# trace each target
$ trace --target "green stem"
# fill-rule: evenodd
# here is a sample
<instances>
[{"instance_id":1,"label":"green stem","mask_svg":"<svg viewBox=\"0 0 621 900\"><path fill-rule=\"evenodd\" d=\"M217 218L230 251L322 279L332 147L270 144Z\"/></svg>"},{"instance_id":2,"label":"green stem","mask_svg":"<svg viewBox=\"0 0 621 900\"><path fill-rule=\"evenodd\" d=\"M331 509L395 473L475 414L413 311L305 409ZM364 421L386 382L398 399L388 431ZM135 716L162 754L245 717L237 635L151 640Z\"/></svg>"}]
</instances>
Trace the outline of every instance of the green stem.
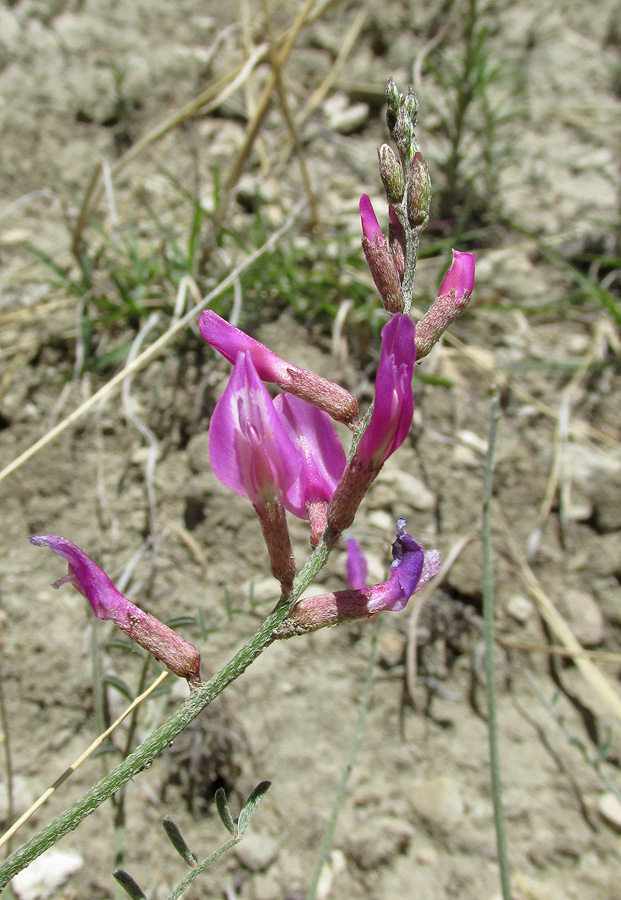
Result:
<instances>
[{"instance_id":1,"label":"green stem","mask_svg":"<svg viewBox=\"0 0 621 900\"><path fill-rule=\"evenodd\" d=\"M496 704L494 652L495 639L494 634L494 572L491 542L491 508L493 477L493 463L497 431L500 414L500 401L499 392L495 391L492 402L488 448L485 467L482 532L483 552L483 615L484 619L487 717L490 757L491 784L498 859L503 900L512 900L510 871L504 823Z\"/></svg>"},{"instance_id":2,"label":"green stem","mask_svg":"<svg viewBox=\"0 0 621 900\"><path fill-rule=\"evenodd\" d=\"M352 772L354 763L360 748L372 692L373 677L379 646L379 640L383 620L381 615L376 624L370 653L368 661L366 677L361 697L359 703L358 718L353 738L342 774L340 783L334 800L330 818L322 839L314 875L306 900L316 900L316 893L323 868L327 860L331 850L338 820Z\"/></svg>"},{"instance_id":3,"label":"green stem","mask_svg":"<svg viewBox=\"0 0 621 900\"><path fill-rule=\"evenodd\" d=\"M169 896L166 900L177 900L202 871L218 859L222 855L238 843L240 842L241 836L236 835L215 851L209 856L195 866Z\"/></svg>"},{"instance_id":4,"label":"green stem","mask_svg":"<svg viewBox=\"0 0 621 900\"><path fill-rule=\"evenodd\" d=\"M329 556L330 549L322 539L295 581L290 597L284 602L280 601L274 610L250 639L226 665L208 681L197 688L175 713L171 716L122 762L70 807L8 858L0 867L0 891L17 874L77 825L132 778L151 764L154 758L204 709L234 680L240 676L248 667L274 640L274 632L289 614L290 610Z\"/></svg>"}]
</instances>

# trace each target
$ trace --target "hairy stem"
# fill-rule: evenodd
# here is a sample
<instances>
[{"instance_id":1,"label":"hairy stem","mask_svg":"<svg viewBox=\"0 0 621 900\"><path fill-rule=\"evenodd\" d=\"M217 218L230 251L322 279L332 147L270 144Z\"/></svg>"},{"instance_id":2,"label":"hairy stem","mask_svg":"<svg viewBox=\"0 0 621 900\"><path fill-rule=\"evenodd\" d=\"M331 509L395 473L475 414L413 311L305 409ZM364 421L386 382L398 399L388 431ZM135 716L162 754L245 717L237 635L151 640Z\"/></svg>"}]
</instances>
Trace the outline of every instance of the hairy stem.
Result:
<instances>
[{"instance_id":1,"label":"hairy stem","mask_svg":"<svg viewBox=\"0 0 621 900\"><path fill-rule=\"evenodd\" d=\"M274 632L287 616L295 603L312 579L327 561L330 549L322 539L295 581L290 597L280 603L250 639L226 665L208 681L198 687L174 714L170 717L121 763L50 824L9 857L0 867L0 891L18 873L70 831L115 793L129 780L151 764L154 758L235 679L274 641Z\"/></svg>"}]
</instances>

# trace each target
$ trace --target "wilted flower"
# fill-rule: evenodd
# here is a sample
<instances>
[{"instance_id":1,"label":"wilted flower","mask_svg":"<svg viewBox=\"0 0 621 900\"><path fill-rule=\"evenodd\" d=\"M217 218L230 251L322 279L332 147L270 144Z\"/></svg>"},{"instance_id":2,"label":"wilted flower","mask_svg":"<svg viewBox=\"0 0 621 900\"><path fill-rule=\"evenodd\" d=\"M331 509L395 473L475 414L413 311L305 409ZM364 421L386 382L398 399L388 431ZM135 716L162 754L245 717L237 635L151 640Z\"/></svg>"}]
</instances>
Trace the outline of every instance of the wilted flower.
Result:
<instances>
[{"instance_id":1,"label":"wilted flower","mask_svg":"<svg viewBox=\"0 0 621 900\"><path fill-rule=\"evenodd\" d=\"M230 362L234 364L239 353L243 351L250 354L253 364L260 379L269 382L325 411L333 418L353 428L358 424L358 404L354 397L342 387L317 375L316 373L301 369L284 361L268 348L226 321L211 310L202 312L199 321L199 328L204 339Z\"/></svg>"},{"instance_id":2,"label":"wilted flower","mask_svg":"<svg viewBox=\"0 0 621 900\"><path fill-rule=\"evenodd\" d=\"M301 469L297 480L284 495L283 502L285 508L300 518L308 518L311 523L311 546L316 546L325 527L327 507L345 467L346 456L331 419L325 412L290 394L279 394L272 403L291 441L297 449L301 464Z\"/></svg>"},{"instance_id":3,"label":"wilted flower","mask_svg":"<svg viewBox=\"0 0 621 900\"><path fill-rule=\"evenodd\" d=\"M70 583L88 600L97 618L112 621L134 641L150 653L176 675L186 678L192 687L200 684L200 654L194 647L158 619L140 609L119 592L101 568L77 546L64 538L56 535L39 535L30 537L31 543L37 546L47 546L68 561L68 574L53 583L53 587L58 588L63 584Z\"/></svg>"},{"instance_id":4,"label":"wilted flower","mask_svg":"<svg viewBox=\"0 0 621 900\"><path fill-rule=\"evenodd\" d=\"M440 565L440 554L434 550L425 552L422 546L405 532L405 520L399 519L397 523L397 537L392 546L393 558L390 575L387 581L369 587L333 592L303 599L296 604L288 617L280 627L276 636L280 638L286 638L350 620L361 618L373 618L377 613L385 610L396 611L403 609L412 595L437 573Z\"/></svg>"},{"instance_id":5,"label":"wilted flower","mask_svg":"<svg viewBox=\"0 0 621 900\"><path fill-rule=\"evenodd\" d=\"M290 590L295 571L292 551L283 508L283 496L294 487L300 475L301 461L297 448L293 445L269 395L255 369L250 351L239 353L226 389L217 404L211 419L209 435L209 451L211 464L216 476L222 483L250 501L258 514L270 556L273 575L281 582L285 593Z\"/></svg>"},{"instance_id":6,"label":"wilted flower","mask_svg":"<svg viewBox=\"0 0 621 900\"><path fill-rule=\"evenodd\" d=\"M411 425L413 413L413 400L412 381L415 358L414 340L415 328L413 321L406 314L397 314L382 328L382 343L379 368L377 373L374 406L370 421L337 487L328 510L328 521L331 542L352 523L359 505L387 458L403 443Z\"/></svg>"},{"instance_id":7,"label":"wilted flower","mask_svg":"<svg viewBox=\"0 0 621 900\"><path fill-rule=\"evenodd\" d=\"M416 328L416 352L419 359L427 355L446 329L469 302L474 285L475 263L475 254L453 250L453 261L442 282L436 299L427 312L419 321Z\"/></svg>"}]
</instances>

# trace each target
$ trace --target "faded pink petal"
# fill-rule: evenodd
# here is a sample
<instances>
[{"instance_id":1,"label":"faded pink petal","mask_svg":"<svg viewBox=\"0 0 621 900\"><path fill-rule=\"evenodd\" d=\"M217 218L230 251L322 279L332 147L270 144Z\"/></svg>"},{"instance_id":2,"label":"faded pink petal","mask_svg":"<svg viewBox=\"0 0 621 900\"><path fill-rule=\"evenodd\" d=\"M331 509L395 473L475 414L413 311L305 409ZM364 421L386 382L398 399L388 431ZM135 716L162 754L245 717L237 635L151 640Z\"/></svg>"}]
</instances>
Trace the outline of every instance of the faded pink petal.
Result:
<instances>
[{"instance_id":1,"label":"faded pink petal","mask_svg":"<svg viewBox=\"0 0 621 900\"><path fill-rule=\"evenodd\" d=\"M438 297L442 297L449 294L453 289L455 292L455 300L460 301L465 297L469 298L472 292L474 284L475 264L475 253L463 252L452 250L453 258L452 263L443 280L438 293Z\"/></svg>"}]
</instances>

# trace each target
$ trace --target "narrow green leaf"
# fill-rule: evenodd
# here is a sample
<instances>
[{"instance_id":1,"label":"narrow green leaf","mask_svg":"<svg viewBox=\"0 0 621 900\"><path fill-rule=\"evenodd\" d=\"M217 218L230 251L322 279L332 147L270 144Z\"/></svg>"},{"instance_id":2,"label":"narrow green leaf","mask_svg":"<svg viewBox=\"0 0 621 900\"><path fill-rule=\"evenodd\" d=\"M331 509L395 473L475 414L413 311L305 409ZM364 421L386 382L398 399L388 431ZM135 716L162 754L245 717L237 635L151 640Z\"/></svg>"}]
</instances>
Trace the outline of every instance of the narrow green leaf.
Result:
<instances>
[{"instance_id":1,"label":"narrow green leaf","mask_svg":"<svg viewBox=\"0 0 621 900\"><path fill-rule=\"evenodd\" d=\"M262 799L271 785L270 781L263 781L254 789L240 813L238 820L237 830L241 834L243 834Z\"/></svg>"},{"instance_id":2,"label":"narrow green leaf","mask_svg":"<svg viewBox=\"0 0 621 900\"><path fill-rule=\"evenodd\" d=\"M133 900L147 900L146 896L134 879L123 869L119 869L113 872L113 876L127 894Z\"/></svg>"},{"instance_id":3,"label":"narrow green leaf","mask_svg":"<svg viewBox=\"0 0 621 900\"><path fill-rule=\"evenodd\" d=\"M123 680L116 676L111 674L106 674L102 680L104 684L113 688L131 701L134 699L129 688Z\"/></svg>"},{"instance_id":4,"label":"narrow green leaf","mask_svg":"<svg viewBox=\"0 0 621 900\"><path fill-rule=\"evenodd\" d=\"M198 857L189 848L176 824L170 817L166 816L162 821L162 824L166 833L174 848L190 867L195 867L198 861Z\"/></svg>"},{"instance_id":5,"label":"narrow green leaf","mask_svg":"<svg viewBox=\"0 0 621 900\"><path fill-rule=\"evenodd\" d=\"M175 629L184 626L192 626L196 627L197 623L196 618L190 615L180 615L169 619L167 619L165 623L169 627Z\"/></svg>"},{"instance_id":6,"label":"narrow green leaf","mask_svg":"<svg viewBox=\"0 0 621 900\"><path fill-rule=\"evenodd\" d=\"M218 788L215 794L215 799L216 805L220 818L230 834L234 835L237 833L238 829L232 817L224 789Z\"/></svg>"}]
</instances>

